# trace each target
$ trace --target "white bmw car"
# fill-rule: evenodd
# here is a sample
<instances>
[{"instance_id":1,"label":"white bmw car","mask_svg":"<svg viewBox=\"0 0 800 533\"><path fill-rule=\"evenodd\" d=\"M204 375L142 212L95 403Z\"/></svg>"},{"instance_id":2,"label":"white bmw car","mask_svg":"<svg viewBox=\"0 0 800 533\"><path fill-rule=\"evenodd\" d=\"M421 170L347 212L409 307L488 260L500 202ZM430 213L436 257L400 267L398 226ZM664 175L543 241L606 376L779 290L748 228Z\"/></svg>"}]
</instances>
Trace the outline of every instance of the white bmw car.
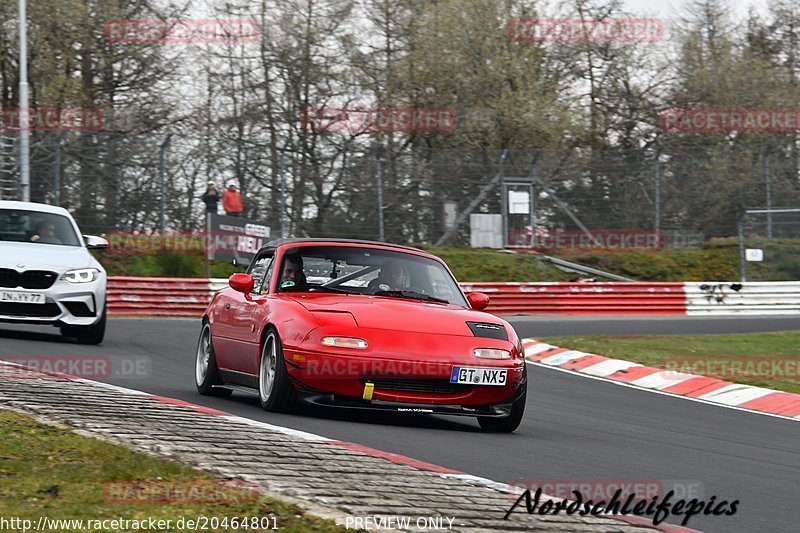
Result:
<instances>
[{"instance_id":1,"label":"white bmw car","mask_svg":"<svg viewBox=\"0 0 800 533\"><path fill-rule=\"evenodd\" d=\"M106 272L88 250L108 247L107 241L99 237L82 235L76 223L68 211L59 207L28 202L0 201L0 322L39 324L48 324L59 327L63 336L74 337L81 343L98 344L103 341L106 325Z\"/></svg>"}]
</instances>

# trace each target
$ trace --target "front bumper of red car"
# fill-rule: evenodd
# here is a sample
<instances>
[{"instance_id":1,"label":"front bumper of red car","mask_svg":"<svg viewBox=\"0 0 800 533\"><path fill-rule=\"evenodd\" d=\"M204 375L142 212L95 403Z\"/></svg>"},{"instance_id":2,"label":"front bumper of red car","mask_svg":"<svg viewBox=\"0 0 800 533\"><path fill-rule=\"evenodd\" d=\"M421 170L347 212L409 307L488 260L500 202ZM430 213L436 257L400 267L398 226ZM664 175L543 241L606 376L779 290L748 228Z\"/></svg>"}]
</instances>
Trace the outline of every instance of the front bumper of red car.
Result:
<instances>
[{"instance_id":1,"label":"front bumper of red car","mask_svg":"<svg viewBox=\"0 0 800 533\"><path fill-rule=\"evenodd\" d=\"M511 405L526 389L525 360L510 342L494 339L478 339L470 337L427 334L406 335L402 334L385 335L376 341L373 333L368 349L361 350L315 346L314 339L308 339L296 348L285 346L284 355L290 376L300 397L310 404L405 412L416 412L482 416L507 416ZM449 383L454 366L476 367L507 370L504 385L478 385ZM475 347L506 349L512 352L512 358L496 360L476 358L472 353Z\"/></svg>"}]
</instances>

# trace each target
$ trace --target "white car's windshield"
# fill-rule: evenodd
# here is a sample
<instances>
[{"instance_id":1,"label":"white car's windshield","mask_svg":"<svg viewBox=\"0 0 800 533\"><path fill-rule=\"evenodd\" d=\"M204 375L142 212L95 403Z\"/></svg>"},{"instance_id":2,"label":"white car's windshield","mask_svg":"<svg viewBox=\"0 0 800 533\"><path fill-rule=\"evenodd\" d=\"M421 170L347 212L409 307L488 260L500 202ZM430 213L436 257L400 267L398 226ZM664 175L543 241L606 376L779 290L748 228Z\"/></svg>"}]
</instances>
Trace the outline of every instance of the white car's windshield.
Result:
<instances>
[{"instance_id":1,"label":"white car's windshield","mask_svg":"<svg viewBox=\"0 0 800 533\"><path fill-rule=\"evenodd\" d=\"M43 244L71 246L81 246L81 239L76 233L70 220L66 217L58 214L27 210L5 209L0 209L0 241L23 242Z\"/></svg>"},{"instance_id":2,"label":"white car's windshield","mask_svg":"<svg viewBox=\"0 0 800 533\"><path fill-rule=\"evenodd\" d=\"M309 246L292 249L286 253L280 270L281 276L277 283L280 291L326 291L425 300L468 306L454 279L440 262L415 254L360 247Z\"/></svg>"}]
</instances>

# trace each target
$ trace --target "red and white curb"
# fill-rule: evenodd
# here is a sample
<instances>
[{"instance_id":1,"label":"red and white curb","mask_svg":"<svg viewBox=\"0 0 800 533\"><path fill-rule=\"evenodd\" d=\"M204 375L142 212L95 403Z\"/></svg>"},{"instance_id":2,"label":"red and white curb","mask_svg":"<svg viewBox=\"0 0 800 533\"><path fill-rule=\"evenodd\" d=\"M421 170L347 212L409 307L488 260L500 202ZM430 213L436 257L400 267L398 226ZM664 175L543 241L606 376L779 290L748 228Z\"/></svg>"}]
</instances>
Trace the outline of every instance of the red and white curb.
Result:
<instances>
[{"instance_id":1,"label":"red and white curb","mask_svg":"<svg viewBox=\"0 0 800 533\"><path fill-rule=\"evenodd\" d=\"M401 455L376 449L359 444L336 440L315 434L271 424L235 415L215 409L172 398L160 396L141 391L60 373L34 370L19 364L0 361L0 365L10 366L21 369L30 377L40 374L44 377L56 377L112 390L123 394L143 397L166 404L178 406L223 419L277 432L306 441L319 442L340 447L394 463L408 466L418 470L434 472L446 477L485 487L509 495L519 494L519 488L508 484L461 472ZM697 530L685 527L662 523L656 526L650 520L637 516L626 516L610 514L601 516L636 525L648 526L657 530L669 533L702 533ZM563 499L542 494L542 500L551 499L557 503Z\"/></svg>"},{"instance_id":2,"label":"red and white curb","mask_svg":"<svg viewBox=\"0 0 800 533\"><path fill-rule=\"evenodd\" d=\"M734 383L711 377L665 370L636 363L558 347L532 339L522 339L526 358L529 362L540 365L642 389L686 398L701 402L794 420L800 420L800 394L789 393L770 389Z\"/></svg>"}]
</instances>

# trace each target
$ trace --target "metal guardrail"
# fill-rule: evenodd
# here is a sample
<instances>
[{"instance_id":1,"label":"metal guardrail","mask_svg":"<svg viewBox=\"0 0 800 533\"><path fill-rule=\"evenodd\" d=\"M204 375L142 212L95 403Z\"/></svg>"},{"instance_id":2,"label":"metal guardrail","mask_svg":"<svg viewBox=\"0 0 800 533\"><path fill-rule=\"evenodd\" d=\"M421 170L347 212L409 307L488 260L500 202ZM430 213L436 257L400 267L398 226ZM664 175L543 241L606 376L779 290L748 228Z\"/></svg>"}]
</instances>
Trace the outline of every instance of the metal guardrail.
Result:
<instances>
[{"instance_id":1,"label":"metal guardrail","mask_svg":"<svg viewBox=\"0 0 800 533\"><path fill-rule=\"evenodd\" d=\"M487 311L497 314L570 314L601 315L624 314L647 315L662 314L681 315L686 313L686 297L682 283L627 283L604 282L600 283L461 283L462 288L467 292L474 291L485 292L490 298L490 305ZM118 316L201 316L214 292L227 285L227 279L148 278L111 277L109 281L108 300L110 314Z\"/></svg>"},{"instance_id":2,"label":"metal guardrail","mask_svg":"<svg viewBox=\"0 0 800 533\"><path fill-rule=\"evenodd\" d=\"M684 284L687 301L687 315L800 315L800 282L748 282L742 283L720 282L688 282Z\"/></svg>"},{"instance_id":3,"label":"metal guardrail","mask_svg":"<svg viewBox=\"0 0 800 533\"><path fill-rule=\"evenodd\" d=\"M753 282L743 283L717 282L655 283L620 282L578 283L500 283L477 282L460 284L466 292L477 291L486 293L491 299L487 311L500 315L525 314L629 315L800 315L800 282ZM201 316L214 292L228 285L226 279L156 278L110 277L108 288L109 313L118 316Z\"/></svg>"},{"instance_id":4,"label":"metal guardrail","mask_svg":"<svg viewBox=\"0 0 800 533\"><path fill-rule=\"evenodd\" d=\"M210 301L213 292L211 280L191 278L150 278L128 277L110 277L108 284L108 307L110 315L138 316L201 316Z\"/></svg>"},{"instance_id":5,"label":"metal guardrail","mask_svg":"<svg viewBox=\"0 0 800 533\"><path fill-rule=\"evenodd\" d=\"M467 292L472 291L486 292L490 299L490 305L487 310L496 314L556 314L611 315L631 314L636 315L684 315L686 310L686 299L682 283L634 283L622 282L564 283L461 283L462 288Z\"/></svg>"}]
</instances>

